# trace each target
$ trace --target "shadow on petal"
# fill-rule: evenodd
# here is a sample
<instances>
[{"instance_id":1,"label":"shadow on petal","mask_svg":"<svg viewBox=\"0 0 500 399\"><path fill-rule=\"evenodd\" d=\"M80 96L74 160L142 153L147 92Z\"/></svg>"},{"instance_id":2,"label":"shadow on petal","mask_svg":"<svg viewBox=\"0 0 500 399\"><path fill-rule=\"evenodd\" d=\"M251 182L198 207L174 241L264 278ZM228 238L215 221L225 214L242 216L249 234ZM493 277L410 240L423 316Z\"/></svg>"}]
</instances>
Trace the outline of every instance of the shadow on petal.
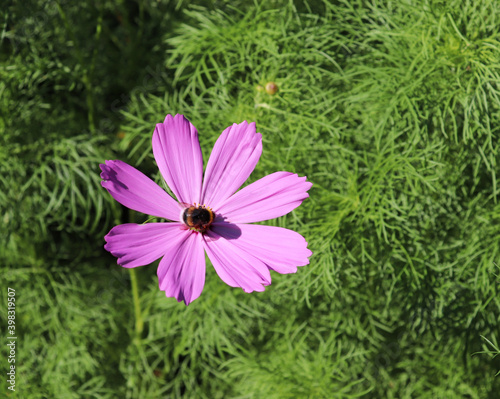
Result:
<instances>
[{"instance_id":1,"label":"shadow on petal","mask_svg":"<svg viewBox=\"0 0 500 399\"><path fill-rule=\"evenodd\" d=\"M100 175L101 179L105 181L112 181L113 183L126 190L129 190L129 187L126 185L118 178L117 173L114 169L110 167L106 164L100 164L100 167L102 171ZM113 162L111 161L106 161L109 162ZM103 183L102 181L101 184Z\"/></svg>"},{"instance_id":2,"label":"shadow on petal","mask_svg":"<svg viewBox=\"0 0 500 399\"><path fill-rule=\"evenodd\" d=\"M242 233L240 227L236 224L216 219L209 228L216 234L205 235L205 241L217 241L221 236L227 240L234 240L239 238Z\"/></svg>"}]
</instances>

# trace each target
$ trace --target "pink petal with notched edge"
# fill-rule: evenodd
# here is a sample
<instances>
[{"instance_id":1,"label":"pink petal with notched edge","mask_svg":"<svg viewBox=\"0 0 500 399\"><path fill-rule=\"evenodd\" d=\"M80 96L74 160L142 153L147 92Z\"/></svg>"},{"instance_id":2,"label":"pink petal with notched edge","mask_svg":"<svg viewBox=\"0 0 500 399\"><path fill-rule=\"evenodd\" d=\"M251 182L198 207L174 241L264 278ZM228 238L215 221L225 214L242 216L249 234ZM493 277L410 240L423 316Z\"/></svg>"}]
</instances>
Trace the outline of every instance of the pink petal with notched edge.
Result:
<instances>
[{"instance_id":1,"label":"pink petal with notched edge","mask_svg":"<svg viewBox=\"0 0 500 399\"><path fill-rule=\"evenodd\" d=\"M237 244L238 238L233 239L230 235L225 237L218 234L214 231L209 230L204 236L204 247L219 277L227 284L233 287L240 287L247 293L254 291L264 291L264 286L271 284L271 278L269 270L265 264L259 259L249 253L242 250ZM237 230L233 231L237 234Z\"/></svg>"},{"instance_id":2,"label":"pink petal with notched edge","mask_svg":"<svg viewBox=\"0 0 500 399\"><path fill-rule=\"evenodd\" d=\"M271 226L244 224L235 224L223 222L216 222L211 225L212 232L223 237L227 237L230 243L246 254L250 254L264 263L271 269L282 274L295 273L297 270L297 266L303 266L309 264L308 257L313 254L307 247L307 242L302 236L294 231L283 228Z\"/></svg>"},{"instance_id":3,"label":"pink petal with notched edge","mask_svg":"<svg viewBox=\"0 0 500 399\"><path fill-rule=\"evenodd\" d=\"M179 235L185 234L185 229L181 223L158 223L140 224L129 223L113 227L109 233L105 236L106 243L104 248L113 255L118 258L117 263L123 267L130 268L149 264L162 256L167 252L171 250L172 246L177 245L176 240Z\"/></svg>"},{"instance_id":4,"label":"pink petal with notched edge","mask_svg":"<svg viewBox=\"0 0 500 399\"><path fill-rule=\"evenodd\" d=\"M312 183L306 181L306 177L298 177L298 175L287 172L275 172L245 187L214 209L218 213L224 217L226 221L233 223L251 223L271 219L285 215L300 205L304 199L308 197L307 191L311 188Z\"/></svg>"},{"instance_id":5,"label":"pink petal with notched edge","mask_svg":"<svg viewBox=\"0 0 500 399\"><path fill-rule=\"evenodd\" d=\"M239 124L234 124L223 131L214 146L207 165L203 184L202 197L202 203L215 209L221 203L231 196L248 178L254 169L259 159L262 152L262 137L260 133L256 133L255 123L248 124L246 121Z\"/></svg>"},{"instance_id":6,"label":"pink petal with notched edge","mask_svg":"<svg viewBox=\"0 0 500 399\"><path fill-rule=\"evenodd\" d=\"M165 255L160 262L157 272L159 280L159 286L161 290L165 291L167 297L175 297L179 302L184 301L186 305L199 297L203 289L205 281L205 255L204 253L201 234L190 230L185 230L179 237L175 246L168 252Z\"/></svg>"},{"instance_id":7,"label":"pink petal with notched edge","mask_svg":"<svg viewBox=\"0 0 500 399\"><path fill-rule=\"evenodd\" d=\"M104 164L100 164L102 172L100 176L103 180L100 184L106 188L113 198L123 205L131 209L147 214L175 221L179 221L180 215L182 209L179 204L154 182L142 173L133 167L119 160L107 160Z\"/></svg>"},{"instance_id":8,"label":"pink petal with notched edge","mask_svg":"<svg viewBox=\"0 0 500 399\"><path fill-rule=\"evenodd\" d=\"M201 194L203 169L203 161L196 128L182 115L178 114L173 117L171 115L167 115L164 122L156 125L152 141L153 153L161 173L167 184L180 202L189 204L200 203Z\"/></svg>"}]
</instances>

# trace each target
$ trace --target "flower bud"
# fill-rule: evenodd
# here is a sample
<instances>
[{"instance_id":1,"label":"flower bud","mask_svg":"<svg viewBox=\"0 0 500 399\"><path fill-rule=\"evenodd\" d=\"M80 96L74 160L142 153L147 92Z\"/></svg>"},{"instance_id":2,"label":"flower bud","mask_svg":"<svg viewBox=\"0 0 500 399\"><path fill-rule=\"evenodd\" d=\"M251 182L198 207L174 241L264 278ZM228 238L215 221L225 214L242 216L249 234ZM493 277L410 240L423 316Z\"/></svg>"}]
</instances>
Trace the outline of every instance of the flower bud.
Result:
<instances>
[{"instance_id":1,"label":"flower bud","mask_svg":"<svg viewBox=\"0 0 500 399\"><path fill-rule=\"evenodd\" d=\"M266 92L270 95L274 95L278 90L278 86L273 82L268 82L265 87Z\"/></svg>"}]
</instances>

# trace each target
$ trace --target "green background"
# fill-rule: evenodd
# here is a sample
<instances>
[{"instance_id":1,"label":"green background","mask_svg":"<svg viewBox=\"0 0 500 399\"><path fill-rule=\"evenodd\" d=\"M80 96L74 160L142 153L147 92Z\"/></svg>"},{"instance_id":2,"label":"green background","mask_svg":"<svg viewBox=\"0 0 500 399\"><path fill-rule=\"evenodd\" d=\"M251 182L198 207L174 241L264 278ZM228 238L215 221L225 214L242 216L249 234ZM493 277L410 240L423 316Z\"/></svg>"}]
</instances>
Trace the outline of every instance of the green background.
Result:
<instances>
[{"instance_id":1,"label":"green background","mask_svg":"<svg viewBox=\"0 0 500 399\"><path fill-rule=\"evenodd\" d=\"M494 0L216 1L93 1L83 2L30 0L9 2L0 12L0 214L1 332L6 335L7 286L16 289L16 393L7 390L6 338L2 338L0 393L15 398L499 398L500 384L498 348L500 309L500 192L499 185L500 73L500 3ZM291 228L304 236L314 254L307 265L291 276L272 273L273 283L262 293L247 294L223 284L209 263L203 295L187 307L159 291L155 264L136 269L140 302L134 302L129 275L103 247L103 237L114 224L145 221L148 217L123 208L100 186L99 165L106 159L121 159L161 182L151 151L152 129L169 113L183 113L198 129L205 162L219 133L234 122L255 121L263 137L263 155L248 183L280 169L304 175L314 184L309 197L295 212L266 223ZM270 95L263 89L268 82L275 82L280 90ZM141 308L142 331L137 325L134 304Z\"/></svg>"}]
</instances>

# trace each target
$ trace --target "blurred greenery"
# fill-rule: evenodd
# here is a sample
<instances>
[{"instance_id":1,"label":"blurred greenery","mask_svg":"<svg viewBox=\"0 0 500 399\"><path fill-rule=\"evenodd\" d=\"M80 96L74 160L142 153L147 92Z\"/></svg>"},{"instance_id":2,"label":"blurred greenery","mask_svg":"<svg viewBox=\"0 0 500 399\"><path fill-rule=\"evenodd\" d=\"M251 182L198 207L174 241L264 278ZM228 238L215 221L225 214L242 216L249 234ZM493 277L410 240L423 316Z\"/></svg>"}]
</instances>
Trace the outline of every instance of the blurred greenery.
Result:
<instances>
[{"instance_id":1,"label":"blurred greenery","mask_svg":"<svg viewBox=\"0 0 500 399\"><path fill-rule=\"evenodd\" d=\"M13 398L496 398L500 389L499 327L500 323L500 191L499 187L500 67L500 8L497 1L419 0L309 0L236 1L220 0L111 0L86 2L14 0L0 11L0 253L4 300L0 313L2 332L6 331L6 287L16 289L16 331L18 335L15 393L8 391L5 377L0 380L0 391ZM130 277L103 248L103 235L116 224L147 219L118 205L100 185L99 166L105 159L122 159L161 182L150 148L153 127L169 113L183 113L198 129L205 162L221 130L235 122L255 121L264 141L263 155L249 182L279 170L295 172L314 183L308 199L293 213L265 223L290 228L305 236L313 253L310 264L293 275L272 274L273 284L262 293L248 294L225 285L209 266L203 295L187 307L159 291L155 264L137 270L144 331L136 335ZM7 345L1 345L2 370L6 370ZM279 91L270 95L264 88L274 81Z\"/></svg>"}]
</instances>

